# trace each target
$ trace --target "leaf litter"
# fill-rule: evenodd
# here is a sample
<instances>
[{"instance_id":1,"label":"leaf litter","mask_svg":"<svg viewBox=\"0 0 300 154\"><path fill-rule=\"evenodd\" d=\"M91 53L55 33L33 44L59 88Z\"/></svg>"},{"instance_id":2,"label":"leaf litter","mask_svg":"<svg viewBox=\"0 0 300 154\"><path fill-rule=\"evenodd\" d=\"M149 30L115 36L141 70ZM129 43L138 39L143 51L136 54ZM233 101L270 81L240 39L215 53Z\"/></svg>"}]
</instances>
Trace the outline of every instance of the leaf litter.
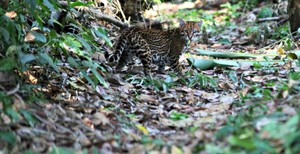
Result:
<instances>
[{"instance_id":1,"label":"leaf litter","mask_svg":"<svg viewBox=\"0 0 300 154\"><path fill-rule=\"evenodd\" d=\"M293 64L289 66L283 66L275 63L271 66L242 65L238 67L215 67L198 72L192 68L184 61L188 74L181 78L175 77L171 74L158 75L151 79L144 78L141 74L142 69L132 69L132 75L121 73L103 75L110 88L98 85L94 88L78 77L74 70L70 70L66 76L66 82L57 78L49 81L49 85L43 88L45 93L52 97L50 101L41 100L37 103L26 104L25 108L29 109L30 115L17 116L22 120L11 123L11 119L1 112L1 132L6 131L14 132L18 146L14 147L10 152L15 153L25 149L31 149L36 152L41 153L52 151L60 147L68 147L76 151L86 149L91 152L95 149L101 153L170 153L174 154L185 153L191 153L198 148L200 152L209 151L204 145L214 143L222 146L215 134L225 126L229 118L245 111L257 102L250 99L243 99L247 94L251 95L262 103L267 104L265 113L271 114L276 112L280 107L284 116L279 119L272 117L263 117L254 122L255 129L260 133L261 137L272 140L272 145L281 145L280 135L276 135L276 130L283 130L290 125L294 126L293 121L289 121L275 130L274 125L282 121L286 121L287 117L296 116L299 108L299 95L289 91L292 87L299 86L299 80L295 81L289 78L287 69L299 69ZM240 43L225 45L212 41L210 48L240 48ZM237 32L233 33L229 30L222 34L233 41L237 41L241 33ZM238 146L248 147L240 143L241 139L231 136L226 144ZM195 44L191 49L191 54L196 55L199 44ZM13 107L18 110L22 104L16 98ZM279 96L265 101L263 94L271 96L273 94ZM251 46L246 46L251 52L255 52ZM103 55L95 55L96 58L103 59ZM288 85L281 84L283 80L288 81ZM35 75L29 75L33 78L39 80ZM282 135L289 134L284 130ZM7 140L14 142L8 136ZM210 78L217 83L212 83ZM57 85L64 82L63 86ZM0 106L3 111L4 106ZM214 36L224 38L223 36ZM69 69L66 65L65 69Z\"/></svg>"}]
</instances>

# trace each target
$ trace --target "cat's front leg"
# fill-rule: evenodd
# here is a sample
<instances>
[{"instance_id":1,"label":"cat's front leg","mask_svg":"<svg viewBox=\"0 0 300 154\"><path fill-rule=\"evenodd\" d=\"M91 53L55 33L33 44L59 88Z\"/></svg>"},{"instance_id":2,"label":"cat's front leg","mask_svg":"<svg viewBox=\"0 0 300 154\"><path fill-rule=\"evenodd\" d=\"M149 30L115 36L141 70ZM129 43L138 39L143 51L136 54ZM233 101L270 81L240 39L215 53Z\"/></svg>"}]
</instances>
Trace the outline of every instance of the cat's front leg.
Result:
<instances>
[{"instance_id":1,"label":"cat's front leg","mask_svg":"<svg viewBox=\"0 0 300 154\"><path fill-rule=\"evenodd\" d=\"M184 71L183 73L183 68L184 68L179 62L179 57L171 57L170 62L170 67L179 75L183 75Z\"/></svg>"},{"instance_id":2,"label":"cat's front leg","mask_svg":"<svg viewBox=\"0 0 300 154\"><path fill-rule=\"evenodd\" d=\"M158 73L163 74L165 73L165 58L161 58L159 62L158 63Z\"/></svg>"}]
</instances>

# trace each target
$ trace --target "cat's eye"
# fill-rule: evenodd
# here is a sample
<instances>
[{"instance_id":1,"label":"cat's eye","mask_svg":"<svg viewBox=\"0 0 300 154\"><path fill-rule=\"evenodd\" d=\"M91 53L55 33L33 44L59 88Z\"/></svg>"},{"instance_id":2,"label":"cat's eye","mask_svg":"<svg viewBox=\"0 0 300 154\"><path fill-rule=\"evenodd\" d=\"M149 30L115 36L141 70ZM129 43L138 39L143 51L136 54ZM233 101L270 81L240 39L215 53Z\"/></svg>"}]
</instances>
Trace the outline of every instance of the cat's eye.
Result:
<instances>
[{"instance_id":1,"label":"cat's eye","mask_svg":"<svg viewBox=\"0 0 300 154\"><path fill-rule=\"evenodd\" d=\"M199 33L199 31L195 29L194 28L193 33Z\"/></svg>"}]
</instances>

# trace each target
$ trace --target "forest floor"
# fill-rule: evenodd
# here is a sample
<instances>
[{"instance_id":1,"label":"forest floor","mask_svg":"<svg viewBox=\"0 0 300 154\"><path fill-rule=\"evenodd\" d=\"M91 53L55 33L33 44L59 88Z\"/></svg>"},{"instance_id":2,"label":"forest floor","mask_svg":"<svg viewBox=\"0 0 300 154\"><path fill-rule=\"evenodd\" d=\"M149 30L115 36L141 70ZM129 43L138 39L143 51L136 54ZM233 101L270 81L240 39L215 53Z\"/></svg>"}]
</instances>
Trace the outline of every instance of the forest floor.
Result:
<instances>
[{"instance_id":1,"label":"forest floor","mask_svg":"<svg viewBox=\"0 0 300 154\"><path fill-rule=\"evenodd\" d=\"M60 78L53 78L46 87L39 89L47 94L46 98L37 101L37 103L26 104L20 99L15 99L16 108L23 106L26 110L21 112L25 119L32 122L20 121L14 124L4 113L0 115L3 121L2 128L10 129L15 138L8 136L6 140L16 145L0 143L1 147L5 147L2 152L8 151L12 153L26 152L31 153L42 153L51 151L51 153L149 153L153 154L160 153L184 154L195 153L292 153L300 150L300 113L299 109L300 103L300 71L298 56L300 42L283 35L288 24L278 24L279 20L266 23L256 23L264 7L260 7L253 11L238 12L244 7L234 4L205 10L196 8L190 3L179 4L163 3L145 13L148 18L156 19L173 23L178 23L177 19L182 18L186 20L204 20L204 29L201 36L192 42L188 52L182 56L181 61L184 65L186 74L182 77L178 77L170 71L165 74L154 74L151 79L142 75L142 67L138 64L118 74L106 73L101 72L107 85L97 85L95 89L84 81L78 79L72 71L68 74L68 86L59 86L64 80ZM98 53L97 57L104 57L102 53ZM203 70L203 65L209 65ZM32 116L27 115L28 110ZM108 70L113 68L106 66Z\"/></svg>"}]
</instances>

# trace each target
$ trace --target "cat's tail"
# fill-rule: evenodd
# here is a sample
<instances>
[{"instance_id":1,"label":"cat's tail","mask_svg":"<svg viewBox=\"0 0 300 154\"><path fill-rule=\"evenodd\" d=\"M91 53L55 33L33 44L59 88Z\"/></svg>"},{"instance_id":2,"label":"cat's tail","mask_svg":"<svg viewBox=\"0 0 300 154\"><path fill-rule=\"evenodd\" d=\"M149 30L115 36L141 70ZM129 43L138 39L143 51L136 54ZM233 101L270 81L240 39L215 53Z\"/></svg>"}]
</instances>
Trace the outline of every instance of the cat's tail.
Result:
<instances>
[{"instance_id":1,"label":"cat's tail","mask_svg":"<svg viewBox=\"0 0 300 154\"><path fill-rule=\"evenodd\" d=\"M120 58L126 46L126 40L121 38L119 38L118 42L116 42L114 50L114 53L110 55L108 54L110 53L105 52L105 57L108 61L109 62L115 62L119 61Z\"/></svg>"}]
</instances>

